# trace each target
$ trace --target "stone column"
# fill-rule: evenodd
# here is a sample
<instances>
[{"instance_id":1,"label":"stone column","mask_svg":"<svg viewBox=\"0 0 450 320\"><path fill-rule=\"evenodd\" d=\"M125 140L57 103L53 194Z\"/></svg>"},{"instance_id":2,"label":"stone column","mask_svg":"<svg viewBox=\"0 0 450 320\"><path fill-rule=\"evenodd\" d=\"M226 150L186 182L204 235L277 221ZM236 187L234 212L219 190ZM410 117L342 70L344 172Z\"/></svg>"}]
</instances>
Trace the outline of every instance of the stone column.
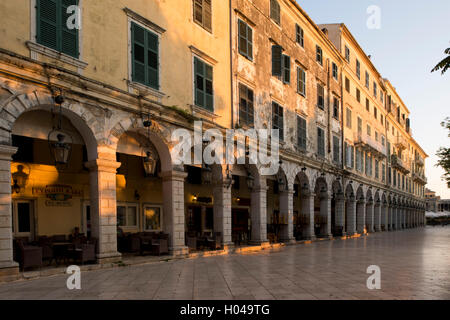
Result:
<instances>
[{"instance_id":1,"label":"stone column","mask_svg":"<svg viewBox=\"0 0 450 320\"><path fill-rule=\"evenodd\" d=\"M331 198L330 196L327 192L326 194L322 194L320 198L320 215L327 223L321 227L320 236L324 238L332 238L331 227Z\"/></svg>"},{"instance_id":2,"label":"stone column","mask_svg":"<svg viewBox=\"0 0 450 320\"><path fill-rule=\"evenodd\" d=\"M398 229L401 230L403 229L403 209L404 211L403 207L399 207L398 214Z\"/></svg>"},{"instance_id":3,"label":"stone column","mask_svg":"<svg viewBox=\"0 0 450 320\"><path fill-rule=\"evenodd\" d=\"M284 242L291 242L295 240L293 234L293 200L294 190L288 190L280 193L279 202L280 200L280 215L283 221L288 224L282 226L281 235L281 240Z\"/></svg>"},{"instance_id":4,"label":"stone column","mask_svg":"<svg viewBox=\"0 0 450 320\"><path fill-rule=\"evenodd\" d=\"M267 235L267 190L266 183L265 179L261 178L262 183L258 186L255 186L251 194L251 242L257 244L268 242Z\"/></svg>"},{"instance_id":5,"label":"stone column","mask_svg":"<svg viewBox=\"0 0 450 320\"><path fill-rule=\"evenodd\" d=\"M365 220L366 204L365 200L359 200L357 203L356 215L357 217L357 231L359 234L363 234L364 233L365 225Z\"/></svg>"},{"instance_id":6,"label":"stone column","mask_svg":"<svg viewBox=\"0 0 450 320\"><path fill-rule=\"evenodd\" d=\"M346 225L345 218L345 198L343 193L340 193L336 195L335 204L335 223L337 228L342 228L343 234L344 235L346 235L346 231L345 226Z\"/></svg>"},{"instance_id":7,"label":"stone column","mask_svg":"<svg viewBox=\"0 0 450 320\"><path fill-rule=\"evenodd\" d=\"M377 201L374 206L374 228L376 232L378 232L382 231L381 226L381 202L379 201Z\"/></svg>"},{"instance_id":8,"label":"stone column","mask_svg":"<svg viewBox=\"0 0 450 320\"><path fill-rule=\"evenodd\" d=\"M304 224L303 229L303 235L305 239L310 240L314 240L316 237L314 231L314 200L315 194L313 193L304 193L306 194L302 194L301 201L301 215L306 218L306 224Z\"/></svg>"},{"instance_id":9,"label":"stone column","mask_svg":"<svg viewBox=\"0 0 450 320\"><path fill-rule=\"evenodd\" d=\"M373 233L374 231L374 205L373 201L369 201L366 205L366 226L367 232L369 232Z\"/></svg>"},{"instance_id":10,"label":"stone column","mask_svg":"<svg viewBox=\"0 0 450 320\"><path fill-rule=\"evenodd\" d=\"M12 226L11 203L11 165L12 155L16 153L17 148L0 144L0 279L14 279L18 277L19 271L18 264L13 259L13 241Z\"/></svg>"},{"instance_id":11,"label":"stone column","mask_svg":"<svg viewBox=\"0 0 450 320\"><path fill-rule=\"evenodd\" d=\"M214 232L220 232L222 237L222 243L224 247L229 247L233 245L232 240L232 215L231 210L232 204L231 187L228 187L221 182L215 184L213 191L214 201Z\"/></svg>"},{"instance_id":12,"label":"stone column","mask_svg":"<svg viewBox=\"0 0 450 320\"><path fill-rule=\"evenodd\" d=\"M393 206L393 215L392 219L393 221L392 226L392 230L397 230L398 228L398 223L397 219L398 211L398 206Z\"/></svg>"},{"instance_id":13,"label":"stone column","mask_svg":"<svg viewBox=\"0 0 450 320\"><path fill-rule=\"evenodd\" d=\"M109 159L97 159L86 163L86 167L90 169L90 199L92 230L92 236L98 239L98 249L97 258L100 263L105 263L114 262L120 260L121 255L117 250L117 216L116 193L116 170L120 167L120 163Z\"/></svg>"},{"instance_id":14,"label":"stone column","mask_svg":"<svg viewBox=\"0 0 450 320\"><path fill-rule=\"evenodd\" d=\"M185 214L184 191L184 183L187 173L180 171L174 170L161 173L163 193L164 228L164 232L169 234L169 249L172 254L176 256L188 253L188 249L185 244Z\"/></svg>"},{"instance_id":15,"label":"stone column","mask_svg":"<svg viewBox=\"0 0 450 320\"><path fill-rule=\"evenodd\" d=\"M347 235L348 235L352 236L356 234L356 200L354 197L351 197L347 198L346 206L347 216Z\"/></svg>"},{"instance_id":16,"label":"stone column","mask_svg":"<svg viewBox=\"0 0 450 320\"><path fill-rule=\"evenodd\" d=\"M381 230L384 231L388 231L388 207L386 203L383 203L381 206Z\"/></svg>"}]
</instances>

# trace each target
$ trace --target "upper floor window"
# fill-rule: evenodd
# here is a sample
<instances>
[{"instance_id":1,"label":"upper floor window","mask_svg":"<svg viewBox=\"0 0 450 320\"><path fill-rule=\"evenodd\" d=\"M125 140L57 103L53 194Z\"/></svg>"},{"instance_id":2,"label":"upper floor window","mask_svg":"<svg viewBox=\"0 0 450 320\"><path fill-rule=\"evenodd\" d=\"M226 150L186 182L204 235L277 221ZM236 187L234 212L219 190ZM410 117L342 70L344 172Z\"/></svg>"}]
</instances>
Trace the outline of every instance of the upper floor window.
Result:
<instances>
[{"instance_id":1,"label":"upper floor window","mask_svg":"<svg viewBox=\"0 0 450 320\"><path fill-rule=\"evenodd\" d=\"M346 76L345 81L345 88L348 93L350 93L351 90L350 85L350 81Z\"/></svg>"},{"instance_id":2,"label":"upper floor window","mask_svg":"<svg viewBox=\"0 0 450 320\"><path fill-rule=\"evenodd\" d=\"M37 42L40 44L75 58L79 58L78 30L76 28L70 29L67 26L67 22L71 14L67 14L67 8L73 5L78 5L78 0L37 0L36 4L37 38Z\"/></svg>"},{"instance_id":3,"label":"upper floor window","mask_svg":"<svg viewBox=\"0 0 450 320\"><path fill-rule=\"evenodd\" d=\"M377 83L375 82L373 82L373 93L375 98L377 98L378 89L377 88Z\"/></svg>"},{"instance_id":4,"label":"upper floor window","mask_svg":"<svg viewBox=\"0 0 450 320\"><path fill-rule=\"evenodd\" d=\"M335 119L339 119L339 99L337 97L333 97L333 116Z\"/></svg>"},{"instance_id":5,"label":"upper floor window","mask_svg":"<svg viewBox=\"0 0 450 320\"><path fill-rule=\"evenodd\" d=\"M325 157L325 136L324 131L322 128L318 127L317 130L317 154L321 157Z\"/></svg>"},{"instance_id":6,"label":"upper floor window","mask_svg":"<svg viewBox=\"0 0 450 320\"><path fill-rule=\"evenodd\" d=\"M340 141L339 137L333 135L333 161L336 163L340 163Z\"/></svg>"},{"instance_id":7,"label":"upper floor window","mask_svg":"<svg viewBox=\"0 0 450 320\"><path fill-rule=\"evenodd\" d=\"M307 123L305 119L299 116L297 116L297 144L300 149L305 150L306 150L307 144Z\"/></svg>"},{"instance_id":8,"label":"upper floor window","mask_svg":"<svg viewBox=\"0 0 450 320\"><path fill-rule=\"evenodd\" d=\"M239 124L243 126L254 127L254 94L253 90L242 84L240 84L239 87Z\"/></svg>"},{"instance_id":9,"label":"upper floor window","mask_svg":"<svg viewBox=\"0 0 450 320\"><path fill-rule=\"evenodd\" d=\"M212 4L212 0L193 0L194 6L193 14L194 16L194 21L205 29L209 31L210 32L212 32L212 10L211 6Z\"/></svg>"},{"instance_id":10,"label":"upper floor window","mask_svg":"<svg viewBox=\"0 0 450 320\"><path fill-rule=\"evenodd\" d=\"M350 63L350 50L346 45L345 48L345 57L348 63L349 61Z\"/></svg>"},{"instance_id":11,"label":"upper floor window","mask_svg":"<svg viewBox=\"0 0 450 320\"><path fill-rule=\"evenodd\" d=\"M377 119L378 111L376 107L374 107L374 118Z\"/></svg>"},{"instance_id":12,"label":"upper floor window","mask_svg":"<svg viewBox=\"0 0 450 320\"><path fill-rule=\"evenodd\" d=\"M300 46L304 48L304 32L302 28L297 24L296 25L296 41Z\"/></svg>"},{"instance_id":13,"label":"upper floor window","mask_svg":"<svg viewBox=\"0 0 450 320\"><path fill-rule=\"evenodd\" d=\"M366 109L369 113L370 111L370 102L368 98L366 98Z\"/></svg>"},{"instance_id":14,"label":"upper floor window","mask_svg":"<svg viewBox=\"0 0 450 320\"><path fill-rule=\"evenodd\" d=\"M337 82L338 78L338 68L337 66L333 61L332 66L332 73L333 77Z\"/></svg>"},{"instance_id":15,"label":"upper floor window","mask_svg":"<svg viewBox=\"0 0 450 320\"><path fill-rule=\"evenodd\" d=\"M365 77L365 85L369 90L370 86L370 76L368 72L366 70Z\"/></svg>"},{"instance_id":16,"label":"upper floor window","mask_svg":"<svg viewBox=\"0 0 450 320\"><path fill-rule=\"evenodd\" d=\"M277 0L271 0L270 3L270 17L278 24L280 24L280 6Z\"/></svg>"},{"instance_id":17,"label":"upper floor window","mask_svg":"<svg viewBox=\"0 0 450 320\"><path fill-rule=\"evenodd\" d=\"M356 92L356 98L358 102L361 102L361 93L359 89L357 87Z\"/></svg>"},{"instance_id":18,"label":"upper floor window","mask_svg":"<svg viewBox=\"0 0 450 320\"><path fill-rule=\"evenodd\" d=\"M358 134L360 134L361 136L362 132L362 120L359 116L358 119L358 128L357 126Z\"/></svg>"},{"instance_id":19,"label":"upper floor window","mask_svg":"<svg viewBox=\"0 0 450 320\"><path fill-rule=\"evenodd\" d=\"M290 76L291 66L290 57L286 55L283 55L282 66L283 71L282 78L284 79L282 79L284 83L289 84L290 82Z\"/></svg>"},{"instance_id":20,"label":"upper floor window","mask_svg":"<svg viewBox=\"0 0 450 320\"><path fill-rule=\"evenodd\" d=\"M321 65L323 65L323 52L320 46L316 45L316 61Z\"/></svg>"},{"instance_id":21,"label":"upper floor window","mask_svg":"<svg viewBox=\"0 0 450 320\"><path fill-rule=\"evenodd\" d=\"M352 127L352 113L351 109L347 108L346 109L346 124L347 128L351 129Z\"/></svg>"},{"instance_id":22,"label":"upper floor window","mask_svg":"<svg viewBox=\"0 0 450 320\"><path fill-rule=\"evenodd\" d=\"M273 45L272 48L272 75L277 77L281 77L282 76L283 62L283 53L282 55L283 50L281 46L277 45Z\"/></svg>"},{"instance_id":23,"label":"upper floor window","mask_svg":"<svg viewBox=\"0 0 450 320\"><path fill-rule=\"evenodd\" d=\"M213 67L194 56L195 90L195 105L199 106L209 111L213 112L214 110L213 81Z\"/></svg>"},{"instance_id":24,"label":"upper floor window","mask_svg":"<svg viewBox=\"0 0 450 320\"><path fill-rule=\"evenodd\" d=\"M142 27L135 23L131 23L132 61L132 81L146 85L159 91L159 39L157 35Z\"/></svg>"},{"instance_id":25,"label":"upper floor window","mask_svg":"<svg viewBox=\"0 0 450 320\"><path fill-rule=\"evenodd\" d=\"M276 102L272 102L272 128L276 130L277 128L279 131L279 137L280 141L284 141L284 120L283 107L282 107L277 103Z\"/></svg>"},{"instance_id":26,"label":"upper floor window","mask_svg":"<svg viewBox=\"0 0 450 320\"><path fill-rule=\"evenodd\" d=\"M317 85L317 106L321 109L323 110L325 106L324 90L324 86L319 83Z\"/></svg>"},{"instance_id":27,"label":"upper floor window","mask_svg":"<svg viewBox=\"0 0 450 320\"><path fill-rule=\"evenodd\" d=\"M253 58L253 47L252 40L253 36L252 33L252 29L248 24L243 21L239 19L238 24L238 28L239 38L238 45L239 53L250 60L254 59Z\"/></svg>"},{"instance_id":28,"label":"upper floor window","mask_svg":"<svg viewBox=\"0 0 450 320\"><path fill-rule=\"evenodd\" d=\"M302 67L298 66L297 67L297 77L298 81L297 86L297 92L304 96L306 96L306 73Z\"/></svg>"},{"instance_id":29,"label":"upper floor window","mask_svg":"<svg viewBox=\"0 0 450 320\"><path fill-rule=\"evenodd\" d=\"M371 126L369 125L367 125L367 135L370 136L371 136Z\"/></svg>"},{"instance_id":30,"label":"upper floor window","mask_svg":"<svg viewBox=\"0 0 450 320\"><path fill-rule=\"evenodd\" d=\"M356 74L359 80L361 80L361 65L359 60L356 60Z\"/></svg>"}]
</instances>

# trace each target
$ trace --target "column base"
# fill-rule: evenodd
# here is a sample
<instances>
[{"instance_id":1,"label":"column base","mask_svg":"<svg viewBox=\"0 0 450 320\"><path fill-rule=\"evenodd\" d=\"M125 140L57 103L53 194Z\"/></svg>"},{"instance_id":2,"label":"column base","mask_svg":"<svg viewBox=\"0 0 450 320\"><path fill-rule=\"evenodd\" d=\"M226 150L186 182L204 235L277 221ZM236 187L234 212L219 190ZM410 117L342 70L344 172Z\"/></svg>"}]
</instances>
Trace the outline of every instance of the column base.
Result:
<instances>
[{"instance_id":1,"label":"column base","mask_svg":"<svg viewBox=\"0 0 450 320\"><path fill-rule=\"evenodd\" d=\"M282 239L281 241L287 245L291 245L296 243L296 239L294 238L290 239Z\"/></svg>"},{"instance_id":2,"label":"column base","mask_svg":"<svg viewBox=\"0 0 450 320\"><path fill-rule=\"evenodd\" d=\"M97 263L100 264L106 264L113 263L121 261L122 255L121 253L117 252L115 253L109 253L97 254Z\"/></svg>"},{"instance_id":3,"label":"column base","mask_svg":"<svg viewBox=\"0 0 450 320\"><path fill-rule=\"evenodd\" d=\"M14 262L4 262L0 263L0 283L2 282L13 281L19 279L20 275L19 268L19 264L13 261Z\"/></svg>"},{"instance_id":4,"label":"column base","mask_svg":"<svg viewBox=\"0 0 450 320\"><path fill-rule=\"evenodd\" d=\"M169 251L172 256L176 257L185 256L189 254L189 248L186 246L181 246L177 247L173 247L169 248Z\"/></svg>"},{"instance_id":5,"label":"column base","mask_svg":"<svg viewBox=\"0 0 450 320\"><path fill-rule=\"evenodd\" d=\"M255 246L259 245L263 247L265 247L270 246L270 242L267 240L250 240L249 243L250 245L254 245Z\"/></svg>"},{"instance_id":6,"label":"column base","mask_svg":"<svg viewBox=\"0 0 450 320\"><path fill-rule=\"evenodd\" d=\"M228 242L230 243L225 243L222 245L223 249L223 250L228 251L233 250L235 248L235 244L232 242Z\"/></svg>"}]
</instances>

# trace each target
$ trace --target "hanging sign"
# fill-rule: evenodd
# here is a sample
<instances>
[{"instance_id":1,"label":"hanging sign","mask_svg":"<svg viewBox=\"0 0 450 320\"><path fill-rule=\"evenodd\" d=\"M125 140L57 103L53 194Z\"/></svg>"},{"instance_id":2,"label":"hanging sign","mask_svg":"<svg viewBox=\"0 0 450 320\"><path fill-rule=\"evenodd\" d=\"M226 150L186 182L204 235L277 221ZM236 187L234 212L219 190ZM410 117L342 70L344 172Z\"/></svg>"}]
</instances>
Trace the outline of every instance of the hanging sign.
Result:
<instances>
[{"instance_id":1,"label":"hanging sign","mask_svg":"<svg viewBox=\"0 0 450 320\"><path fill-rule=\"evenodd\" d=\"M35 187L32 189L34 195L40 196L44 196L47 198L46 202L46 206L71 207L73 202L69 201L74 197L83 197L83 189L75 189L71 186L65 185L48 185L45 187Z\"/></svg>"}]
</instances>

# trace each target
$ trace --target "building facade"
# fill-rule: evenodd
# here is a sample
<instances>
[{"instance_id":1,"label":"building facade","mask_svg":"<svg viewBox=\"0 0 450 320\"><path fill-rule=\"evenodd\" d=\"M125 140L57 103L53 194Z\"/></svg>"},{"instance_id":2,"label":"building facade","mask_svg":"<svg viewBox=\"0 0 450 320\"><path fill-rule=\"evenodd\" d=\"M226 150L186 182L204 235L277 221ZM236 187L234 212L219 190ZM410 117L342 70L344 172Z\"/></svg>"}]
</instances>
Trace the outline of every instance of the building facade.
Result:
<instances>
[{"instance_id":1,"label":"building facade","mask_svg":"<svg viewBox=\"0 0 450 320\"><path fill-rule=\"evenodd\" d=\"M171 253L181 255L187 253L186 235L217 231L225 247L240 243L291 242L296 240L340 236L420 226L424 224L424 160L427 156L412 137L408 110L389 81L383 79L344 24L317 26L294 0L239 0L147 1L21 0L19 4L4 0L0 5L0 173L0 274L14 277L19 270L13 256L13 239L68 234L76 227L86 234L98 239L98 262L118 260L117 225L127 232L162 231L168 234ZM215 129L224 134L227 129L238 129L237 136L248 137L248 129L278 129L280 137L280 170L275 174L267 177L259 164L173 164L174 137L180 129L194 137L192 148L203 148L204 141L193 134L200 120L203 130Z\"/></svg>"}]
</instances>

